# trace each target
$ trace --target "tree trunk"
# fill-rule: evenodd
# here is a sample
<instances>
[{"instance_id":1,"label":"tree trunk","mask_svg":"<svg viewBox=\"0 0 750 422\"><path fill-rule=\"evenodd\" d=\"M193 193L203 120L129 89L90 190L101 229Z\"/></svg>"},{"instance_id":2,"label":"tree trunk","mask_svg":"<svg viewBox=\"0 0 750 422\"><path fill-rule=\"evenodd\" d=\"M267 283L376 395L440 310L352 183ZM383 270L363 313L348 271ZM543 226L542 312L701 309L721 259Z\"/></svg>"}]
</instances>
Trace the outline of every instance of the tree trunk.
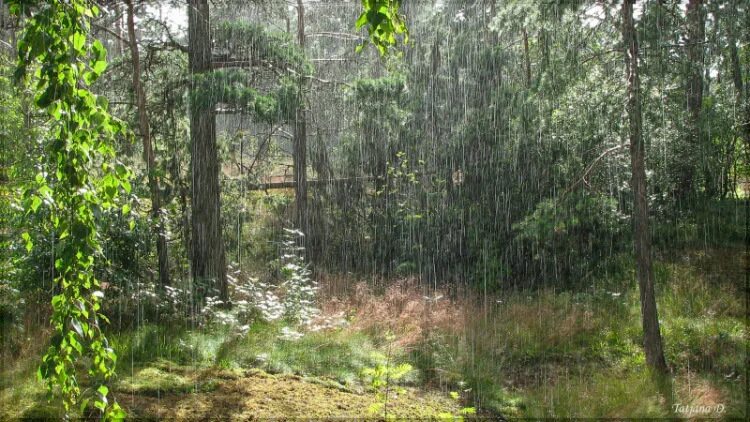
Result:
<instances>
[{"instance_id":1,"label":"tree trunk","mask_svg":"<svg viewBox=\"0 0 750 422\"><path fill-rule=\"evenodd\" d=\"M703 72L705 29L705 13L702 0L688 0L686 13L687 27L686 54L687 58L686 93L686 103L688 115L687 135L686 142L677 156L679 164L677 193L680 200L686 200L694 191L694 171L695 157L705 153L702 143L701 128L701 114L703 94Z\"/></svg>"},{"instance_id":2,"label":"tree trunk","mask_svg":"<svg viewBox=\"0 0 750 422\"><path fill-rule=\"evenodd\" d=\"M627 83L627 101L626 110L628 118L631 159L632 181L634 200L633 223L633 235L641 304L645 354L648 365L659 373L665 374L668 370L663 352L658 316L655 298L653 268L652 268L648 222L647 184L645 169L645 149L642 137L642 119L639 76L638 69L638 46L633 19L633 5L636 0L625 0L622 7L622 32L625 49L625 56Z\"/></svg>"},{"instance_id":3,"label":"tree trunk","mask_svg":"<svg viewBox=\"0 0 750 422\"><path fill-rule=\"evenodd\" d=\"M189 69L193 78L190 113L192 190L191 245L192 273L194 281L198 286L217 290L222 301L228 299L228 291L226 281L225 255L220 216L220 187L219 178L220 166L217 154L216 130L214 104L203 100L207 93L198 91L195 80L208 75L211 71L212 43L210 31L209 10L208 0L188 0ZM201 296L210 293L198 291Z\"/></svg>"},{"instance_id":4,"label":"tree trunk","mask_svg":"<svg viewBox=\"0 0 750 422\"><path fill-rule=\"evenodd\" d=\"M743 80L742 69L737 44L737 38L732 27L728 32L727 37L729 57L732 78L735 91L735 104L739 117L738 127L740 136L744 141L747 151L750 151L750 106L749 99L744 97L746 93Z\"/></svg>"},{"instance_id":5,"label":"tree trunk","mask_svg":"<svg viewBox=\"0 0 750 422\"><path fill-rule=\"evenodd\" d=\"M527 29L524 27L522 31L523 41L525 69L526 83L526 89L531 88L531 73L530 56L528 36Z\"/></svg>"},{"instance_id":6,"label":"tree trunk","mask_svg":"<svg viewBox=\"0 0 750 422\"><path fill-rule=\"evenodd\" d=\"M120 15L120 7L118 3L114 3L113 8L115 19L114 24L115 28L114 32L120 37L115 37L114 41L115 45L115 49L117 53L117 57L122 57L124 53L123 43L122 40L123 36L122 25L122 19ZM129 9L130 10L132 0L127 0ZM132 43L134 39L130 38L130 42ZM129 21L132 18L128 17ZM130 31L129 27L127 31ZM132 46L131 48L131 54L132 52Z\"/></svg>"},{"instance_id":7,"label":"tree trunk","mask_svg":"<svg viewBox=\"0 0 750 422\"><path fill-rule=\"evenodd\" d=\"M306 141L306 126L304 92L304 78L299 77L298 86L298 100L299 104L296 111L294 127L293 141L295 193L296 213L296 222L297 226L303 233L308 234L307 219L307 185L306 170L307 166L306 161L307 150ZM302 0L297 0L298 25L297 30L298 41L301 48L304 52L305 43L304 18L304 6Z\"/></svg>"},{"instance_id":8,"label":"tree trunk","mask_svg":"<svg viewBox=\"0 0 750 422\"><path fill-rule=\"evenodd\" d=\"M127 26L133 71L133 89L135 95L139 126L143 147L144 160L146 164L152 207L151 211L153 220L156 224L157 238L157 251L159 275L159 282L161 287L170 285L169 262L166 236L161 215L161 197L157 179L155 173L155 157L152 142L144 88L141 82L141 72L139 52L135 30L133 0L126 0L127 14Z\"/></svg>"}]
</instances>

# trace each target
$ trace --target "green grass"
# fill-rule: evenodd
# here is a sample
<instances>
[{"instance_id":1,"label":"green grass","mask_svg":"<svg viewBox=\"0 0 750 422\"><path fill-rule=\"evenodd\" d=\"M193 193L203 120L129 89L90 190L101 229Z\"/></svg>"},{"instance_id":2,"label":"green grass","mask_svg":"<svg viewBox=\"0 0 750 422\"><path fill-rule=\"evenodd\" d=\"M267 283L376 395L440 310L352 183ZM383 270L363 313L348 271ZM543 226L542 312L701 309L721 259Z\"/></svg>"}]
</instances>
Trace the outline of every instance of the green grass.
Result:
<instances>
[{"instance_id":1,"label":"green grass","mask_svg":"<svg viewBox=\"0 0 750 422\"><path fill-rule=\"evenodd\" d=\"M160 396L166 393L188 393L209 392L215 390L219 383L218 379L203 376L202 372L198 371L193 367L177 365L165 360L158 360L143 368L136 371L130 376L123 377L118 381L116 386L118 391L145 396Z\"/></svg>"},{"instance_id":2,"label":"green grass","mask_svg":"<svg viewBox=\"0 0 750 422\"><path fill-rule=\"evenodd\" d=\"M581 291L543 290L511 293L478 303L467 300L450 305L466 309L466 319L441 329L425 330L416 344L410 344L406 350L394 346L394 364L409 362L416 368L402 382L413 386L441 388L443 392L456 391L482 411L512 417L546 418L593 417L672 417L670 402L701 406L721 403L727 412L718 416L743 418L747 330L744 324L744 297L739 291L741 271L738 249L730 247L690 250L655 263L657 297L666 356L673 371L671 393L647 374L642 347L639 296L631 260L625 256L613 258L601 277ZM294 394L309 390L321 397L327 395L316 387L367 397L367 381L361 377L363 369L377 366L375 354L390 347L379 325L367 325L368 329L347 328L308 333L296 339L285 335L282 323L255 322L244 337L222 329L189 330L148 325L136 330L109 335L119 356L116 391L147 397L209 395L216 401L223 385L251 376L280 388L287 382L306 383ZM24 415L59 416L60 408L45 403L43 387L34 379L36 361L29 356L13 365L7 365L0 377L0 419L17 418ZM223 376L236 373L235 381Z\"/></svg>"},{"instance_id":3,"label":"green grass","mask_svg":"<svg viewBox=\"0 0 750 422\"><path fill-rule=\"evenodd\" d=\"M740 265L737 251L718 250L711 254L687 254L676 260L660 262L655 265L658 304L667 359L674 372L673 397L646 373L645 360L641 345L640 306L635 276L626 259L616 259L607 276L583 292L557 292L550 290L512 293L499 298L488 310L472 312L460 332L434 332L412 354L411 358L432 383L468 390L480 408L507 416L528 417L670 417L670 401L701 404L721 402L727 410L727 415L744 416L743 374L747 331L742 318L744 314L743 296L737 291L738 282L733 264ZM478 310L481 306L462 304Z\"/></svg>"},{"instance_id":4,"label":"green grass","mask_svg":"<svg viewBox=\"0 0 750 422\"><path fill-rule=\"evenodd\" d=\"M620 373L614 371L600 370L592 374L586 373L567 376L562 375L553 383L536 386L525 393L523 416L535 418L657 418L672 416L656 383L643 371Z\"/></svg>"},{"instance_id":5,"label":"green grass","mask_svg":"<svg viewBox=\"0 0 750 422\"><path fill-rule=\"evenodd\" d=\"M167 327L148 325L137 330L119 333L111 336L111 341L118 353L118 372L124 376L134 377L139 369L148 367L161 360L195 367L248 368L259 368L273 374L291 374L303 376L327 378L345 386L361 386L361 370L378 364L372 355L388 346L381 340L363 332L341 329L307 333L302 337L294 339L284 335L284 325L280 323L268 323L259 321L252 324L246 336L236 336L223 329L198 331L184 330L171 330ZM404 352L394 349L394 355L399 362L403 361ZM412 374L403 381L414 383L417 374Z\"/></svg>"},{"instance_id":6,"label":"green grass","mask_svg":"<svg viewBox=\"0 0 750 422\"><path fill-rule=\"evenodd\" d=\"M63 412L62 404L56 403L47 403L46 394L43 384L36 379L36 371L39 360L30 355L13 362L16 364L0 373L0 420L16 420L22 418L28 418L34 420L46 419L55 420L61 419Z\"/></svg>"},{"instance_id":7,"label":"green grass","mask_svg":"<svg viewBox=\"0 0 750 422\"><path fill-rule=\"evenodd\" d=\"M126 331L110 334L109 339L118 355L118 371L127 373L161 359L185 365L204 366L209 366L215 363L218 350L228 337L225 329L215 328L204 330L190 330L150 324L141 327L133 331Z\"/></svg>"},{"instance_id":8,"label":"green grass","mask_svg":"<svg viewBox=\"0 0 750 422\"><path fill-rule=\"evenodd\" d=\"M282 325L263 323L255 323L251 327L247 336L229 341L222 346L217 355L217 362L222 362L226 365L244 368L259 367L271 373L294 374L304 376L326 377L349 387L358 383L362 369L373 366L377 363L373 358L373 353L380 349L373 338L363 333L346 330L336 330L308 333L297 340L285 339L282 335Z\"/></svg>"}]
</instances>

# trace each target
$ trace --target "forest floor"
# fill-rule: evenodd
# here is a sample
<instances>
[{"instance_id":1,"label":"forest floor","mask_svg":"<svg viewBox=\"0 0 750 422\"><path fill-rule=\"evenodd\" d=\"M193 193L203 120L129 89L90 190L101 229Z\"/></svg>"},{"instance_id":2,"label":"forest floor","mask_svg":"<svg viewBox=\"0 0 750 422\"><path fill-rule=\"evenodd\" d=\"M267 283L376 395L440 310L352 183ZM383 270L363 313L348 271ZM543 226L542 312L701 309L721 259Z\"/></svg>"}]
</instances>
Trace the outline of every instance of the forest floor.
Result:
<instances>
[{"instance_id":1,"label":"forest floor","mask_svg":"<svg viewBox=\"0 0 750 422\"><path fill-rule=\"evenodd\" d=\"M628 257L614 258L611 271L605 271L585 288L574 291L545 288L530 292L511 292L491 297L467 294L451 296L410 280L377 284L353 281L349 276L321 277L322 323L320 329L289 336L289 327L276 323L254 322L244 336L217 328L189 330L151 324L110 336L120 356L117 381L113 386L117 398L132 416L163 419L206 417L237 419L268 417L362 417L372 415L371 406L379 401L362 371L377 366L387 353L390 365L409 363L415 369L396 382L404 390L387 404L391 416L436 417L441 414L459 415L462 405L477 404L482 414L512 417L583 417L632 418L636 417L745 418L746 407L745 387L747 336L742 245L720 247L691 249L658 260L655 266L656 288L666 356L672 371L669 393L648 375L640 342L640 311L637 286ZM27 416L58 416L61 409L46 403L43 388L33 375L45 343L31 333L19 357L0 366L0 420Z\"/></svg>"},{"instance_id":2,"label":"forest floor","mask_svg":"<svg viewBox=\"0 0 750 422\"><path fill-rule=\"evenodd\" d=\"M373 395L354 391L325 380L288 374L273 375L259 369L247 370L197 370L193 368L176 366L166 362L161 365L151 366L140 370L132 377L125 378L118 388L118 399L134 418L155 418L169 420L200 419L247 420L284 417L293 418L338 418L351 419L371 416L369 409L376 401ZM441 413L457 411L457 405L445 396L409 389L404 391L388 404L389 413L395 417L409 417L427 418L434 417Z\"/></svg>"},{"instance_id":3,"label":"forest floor","mask_svg":"<svg viewBox=\"0 0 750 422\"><path fill-rule=\"evenodd\" d=\"M242 370L238 369L200 368L160 360L134 371L132 375L123 377L115 384L114 395L131 418L142 420L193 420L197 419L250 420L276 418L328 418L351 419L372 417L371 407L378 401L374 395L364 390L352 390L329 380L288 374L271 374L259 369ZM62 407L46 402L42 388L28 371L21 371L27 373L15 373L15 382L4 385L0 392L0 420L37 419L59 419L62 415ZM436 419L441 414L459 414L460 410L456 401L435 391L425 391L415 388L405 388L387 402L388 415L398 418Z\"/></svg>"}]
</instances>

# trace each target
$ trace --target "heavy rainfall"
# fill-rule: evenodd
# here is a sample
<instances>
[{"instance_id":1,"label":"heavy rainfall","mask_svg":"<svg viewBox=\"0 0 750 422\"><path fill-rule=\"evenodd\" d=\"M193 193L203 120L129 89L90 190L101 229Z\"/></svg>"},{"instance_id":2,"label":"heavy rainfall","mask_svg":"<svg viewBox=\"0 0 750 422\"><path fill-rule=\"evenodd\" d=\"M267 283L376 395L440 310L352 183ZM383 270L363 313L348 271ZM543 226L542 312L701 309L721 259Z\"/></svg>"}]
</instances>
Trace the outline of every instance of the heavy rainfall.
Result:
<instances>
[{"instance_id":1,"label":"heavy rainfall","mask_svg":"<svg viewBox=\"0 0 750 422\"><path fill-rule=\"evenodd\" d=\"M0 420L195 420L499 420L556 418L748 418L748 306L750 302L750 3L745 0L419 0L1 0L0 19Z\"/></svg>"}]
</instances>

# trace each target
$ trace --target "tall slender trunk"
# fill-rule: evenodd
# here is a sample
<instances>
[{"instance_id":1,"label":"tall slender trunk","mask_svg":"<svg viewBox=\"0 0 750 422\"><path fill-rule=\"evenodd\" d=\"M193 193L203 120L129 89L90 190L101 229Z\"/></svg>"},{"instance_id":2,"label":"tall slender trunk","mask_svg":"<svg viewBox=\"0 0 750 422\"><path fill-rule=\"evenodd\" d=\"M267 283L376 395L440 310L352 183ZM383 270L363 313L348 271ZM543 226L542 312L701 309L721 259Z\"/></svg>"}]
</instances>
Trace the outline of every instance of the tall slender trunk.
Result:
<instances>
[{"instance_id":1,"label":"tall slender trunk","mask_svg":"<svg viewBox=\"0 0 750 422\"><path fill-rule=\"evenodd\" d=\"M702 0L689 0L686 9L687 29L686 52L687 61L686 104L688 115L688 124L685 144L677 157L679 166L677 188L678 199L684 200L695 191L694 181L695 165L695 156L702 156L705 152L702 144L701 125L701 114L703 95L703 88L705 25L705 12Z\"/></svg>"},{"instance_id":2,"label":"tall slender trunk","mask_svg":"<svg viewBox=\"0 0 750 422\"><path fill-rule=\"evenodd\" d=\"M526 81L526 88L531 88L531 73L530 56L528 36L527 29L524 27L522 31L523 40L524 56L525 71Z\"/></svg>"},{"instance_id":3,"label":"tall slender trunk","mask_svg":"<svg viewBox=\"0 0 750 422\"><path fill-rule=\"evenodd\" d=\"M298 83L298 100L299 104L296 111L294 127L294 167L295 189L296 215L296 222L297 226L303 233L308 234L307 195L307 179L306 174L307 162L306 128L305 105L304 97L305 79L300 76ZM304 51L305 44L304 15L304 6L302 0L297 0L297 13L298 17L297 26L297 35L300 48Z\"/></svg>"},{"instance_id":4,"label":"tall slender trunk","mask_svg":"<svg viewBox=\"0 0 750 422\"><path fill-rule=\"evenodd\" d=\"M737 116L737 129L738 137L744 142L746 154L750 152L750 105L746 104L745 91L741 64L737 44L737 38L732 21L728 23L727 39L730 71L730 75L735 89L735 105ZM724 172L724 185L722 195L724 198L730 191L735 193L737 186L730 177L732 168L736 164L737 160L736 155L737 146L736 142L732 142L726 153L727 161L726 168Z\"/></svg>"},{"instance_id":5,"label":"tall slender trunk","mask_svg":"<svg viewBox=\"0 0 750 422\"><path fill-rule=\"evenodd\" d=\"M220 185L219 178L220 168L217 151L215 115L215 105L205 99L208 93L200 91L195 79L208 76L212 68L212 43L210 31L209 7L208 0L188 0L189 69L193 78L190 113L192 193L191 198L192 212L191 254L193 283L217 290L221 299L225 301L228 297L226 278L225 254L220 215ZM204 294L210 292L198 292Z\"/></svg>"},{"instance_id":6,"label":"tall slender trunk","mask_svg":"<svg viewBox=\"0 0 750 422\"><path fill-rule=\"evenodd\" d=\"M115 27L114 32L120 37L116 37L114 40L117 56L120 57L124 54L124 49L122 40L123 36L122 23L122 18L120 15L120 6L118 3L114 3L113 8L115 19L114 25ZM130 9L132 0L126 0L128 4L129 11L130 13ZM130 38L130 42L132 43L132 38ZM131 51L132 53L132 46ZM130 19L130 17L127 18Z\"/></svg>"},{"instance_id":7,"label":"tall slender trunk","mask_svg":"<svg viewBox=\"0 0 750 422\"><path fill-rule=\"evenodd\" d=\"M645 168L645 149L642 137L642 119L640 85L638 62L638 47L633 18L633 5L636 0L624 0L622 8L622 32L625 49L625 58L627 82L627 97L626 110L628 118L632 176L632 186L634 198L633 225L633 235L641 304L645 354L648 365L659 373L667 373L668 370L664 356L655 297L648 218L647 187Z\"/></svg>"},{"instance_id":8,"label":"tall slender trunk","mask_svg":"<svg viewBox=\"0 0 750 422\"><path fill-rule=\"evenodd\" d=\"M750 151L750 98L745 98L746 93L745 91L744 82L737 44L737 37L732 28L727 33L728 41L728 49L730 62L731 74L735 91L735 106L739 115L739 122L738 127L740 136L743 140L748 151Z\"/></svg>"},{"instance_id":9,"label":"tall slender trunk","mask_svg":"<svg viewBox=\"0 0 750 422\"><path fill-rule=\"evenodd\" d=\"M146 164L152 207L151 211L153 220L156 224L157 236L156 240L160 287L170 285L169 261L166 236L163 221L161 217L161 196L155 172L155 156L152 141L148 114L146 106L146 96L141 80L141 69L139 52L135 30L133 0L126 0L127 14L127 29L133 69L133 89L135 95L139 126L143 147L144 160Z\"/></svg>"}]
</instances>

